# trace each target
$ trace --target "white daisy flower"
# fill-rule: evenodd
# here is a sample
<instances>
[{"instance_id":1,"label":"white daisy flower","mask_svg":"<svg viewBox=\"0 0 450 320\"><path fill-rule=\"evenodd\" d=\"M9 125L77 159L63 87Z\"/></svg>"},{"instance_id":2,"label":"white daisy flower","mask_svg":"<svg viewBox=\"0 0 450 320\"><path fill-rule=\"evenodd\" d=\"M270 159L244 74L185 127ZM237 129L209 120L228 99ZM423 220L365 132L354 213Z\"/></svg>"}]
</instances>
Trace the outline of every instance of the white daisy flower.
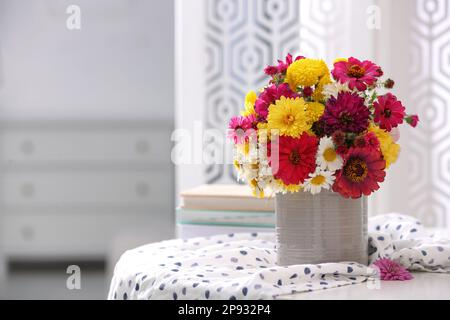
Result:
<instances>
[{"instance_id":1,"label":"white daisy flower","mask_svg":"<svg viewBox=\"0 0 450 320\"><path fill-rule=\"evenodd\" d=\"M318 166L319 166L324 170L328 170L334 172L342 168L343 160L341 156L337 154L332 138L328 137L325 137L320 140L316 162Z\"/></svg>"},{"instance_id":2,"label":"white daisy flower","mask_svg":"<svg viewBox=\"0 0 450 320\"><path fill-rule=\"evenodd\" d=\"M326 171L323 170L318 167L314 173L310 174L310 178L304 181L304 191L306 192L310 192L314 195L320 193L322 189L327 189L328 191L334 182L335 178L335 177L332 172Z\"/></svg>"},{"instance_id":3,"label":"white daisy flower","mask_svg":"<svg viewBox=\"0 0 450 320\"><path fill-rule=\"evenodd\" d=\"M327 100L332 96L336 98L340 92L349 92L351 91L348 85L348 82L343 84L338 81L330 84L325 85L322 92L324 96L325 96Z\"/></svg>"}]
</instances>

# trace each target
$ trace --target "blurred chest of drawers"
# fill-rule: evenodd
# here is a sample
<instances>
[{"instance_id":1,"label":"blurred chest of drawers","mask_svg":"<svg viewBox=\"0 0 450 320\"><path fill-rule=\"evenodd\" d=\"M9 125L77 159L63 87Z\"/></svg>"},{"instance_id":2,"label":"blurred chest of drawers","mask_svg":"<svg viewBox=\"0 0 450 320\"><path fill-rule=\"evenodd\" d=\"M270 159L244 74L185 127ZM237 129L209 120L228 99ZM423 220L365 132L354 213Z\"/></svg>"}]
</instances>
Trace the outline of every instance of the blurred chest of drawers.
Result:
<instances>
[{"instance_id":1,"label":"blurred chest of drawers","mask_svg":"<svg viewBox=\"0 0 450 320\"><path fill-rule=\"evenodd\" d=\"M170 238L174 231L173 166L170 160L172 125L168 122L132 121L114 122L102 121L50 122L0 123L0 244L5 254L12 256L97 256L105 254L114 237L137 230L146 230L155 241Z\"/></svg>"}]
</instances>

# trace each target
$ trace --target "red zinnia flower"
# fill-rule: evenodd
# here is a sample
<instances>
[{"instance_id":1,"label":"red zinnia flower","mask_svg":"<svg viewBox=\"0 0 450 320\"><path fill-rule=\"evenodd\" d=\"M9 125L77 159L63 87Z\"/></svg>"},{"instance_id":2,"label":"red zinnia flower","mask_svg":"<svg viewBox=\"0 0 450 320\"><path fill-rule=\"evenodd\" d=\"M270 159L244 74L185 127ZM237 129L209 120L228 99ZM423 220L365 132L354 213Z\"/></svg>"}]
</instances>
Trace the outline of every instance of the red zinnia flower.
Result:
<instances>
[{"instance_id":1,"label":"red zinnia flower","mask_svg":"<svg viewBox=\"0 0 450 320\"><path fill-rule=\"evenodd\" d=\"M379 189L379 183L383 182L386 174L384 170L386 166L386 162L382 158L380 152L372 148L351 148L347 154L342 169L337 173L336 180L333 186L333 191L339 193L346 198L358 198L364 195L368 196L374 191Z\"/></svg>"},{"instance_id":2,"label":"red zinnia flower","mask_svg":"<svg viewBox=\"0 0 450 320\"><path fill-rule=\"evenodd\" d=\"M375 113L374 120L375 122L380 124L380 128L390 131L395 127L402 123L405 116L405 108L399 100L395 96L388 92L386 95L378 97L377 101L374 102Z\"/></svg>"},{"instance_id":3,"label":"red zinnia flower","mask_svg":"<svg viewBox=\"0 0 450 320\"><path fill-rule=\"evenodd\" d=\"M383 72L380 67L370 61L361 61L355 58L351 57L346 61L340 61L335 63L332 72L334 79L344 84L348 82L349 87L352 91L356 87L359 91L363 91L367 89L367 87L373 85L377 80L377 78L382 76Z\"/></svg>"},{"instance_id":4,"label":"red zinnia flower","mask_svg":"<svg viewBox=\"0 0 450 320\"><path fill-rule=\"evenodd\" d=\"M318 146L318 139L305 133L304 132L300 138L284 137L279 137L279 167L277 171L274 175L276 178L281 180L287 185L295 184L296 185L303 183L308 178L309 174L315 171L316 167L316 157ZM273 167L273 163L271 163L272 169Z\"/></svg>"},{"instance_id":5,"label":"red zinnia flower","mask_svg":"<svg viewBox=\"0 0 450 320\"><path fill-rule=\"evenodd\" d=\"M339 130L345 132L360 133L367 129L369 116L370 113L368 108L364 105L364 99L356 94L348 92L340 92L337 98L332 97L328 100L322 120L326 123L325 129L327 134L330 135Z\"/></svg>"},{"instance_id":6,"label":"red zinnia flower","mask_svg":"<svg viewBox=\"0 0 450 320\"><path fill-rule=\"evenodd\" d=\"M298 97L298 94L294 93L289 87L288 83L284 83L279 85L272 85L268 87L261 93L256 101L255 106L255 111L259 116L261 120L266 120L268 113L268 107L283 96L286 98L294 98Z\"/></svg>"}]
</instances>

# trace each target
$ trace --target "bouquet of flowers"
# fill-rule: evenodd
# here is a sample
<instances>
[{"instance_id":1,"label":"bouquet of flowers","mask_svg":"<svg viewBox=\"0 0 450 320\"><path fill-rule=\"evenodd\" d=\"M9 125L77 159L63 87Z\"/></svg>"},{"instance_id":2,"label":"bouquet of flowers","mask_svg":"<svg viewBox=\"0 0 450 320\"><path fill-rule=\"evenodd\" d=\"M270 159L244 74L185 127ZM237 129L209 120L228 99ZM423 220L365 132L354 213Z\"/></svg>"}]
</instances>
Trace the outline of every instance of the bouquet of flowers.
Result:
<instances>
[{"instance_id":1,"label":"bouquet of flowers","mask_svg":"<svg viewBox=\"0 0 450 320\"><path fill-rule=\"evenodd\" d=\"M400 150L398 126L405 122L416 128L419 116L407 114L401 101L388 91L394 87L394 81L390 79L382 80L383 70L372 61L361 61L353 57L335 60L331 73L323 60L310 59L300 56L294 59L289 54L283 62L279 60L277 66L268 66L264 71L270 78L269 84L257 94L251 90L246 96L245 107L240 116L233 117L230 121L228 135L234 143L234 163L239 179L248 183L253 189L255 196L262 197L269 192L282 193L305 191L316 194L327 188L347 198L358 198L378 190L380 183L384 181L387 168L396 161Z\"/></svg>"}]
</instances>

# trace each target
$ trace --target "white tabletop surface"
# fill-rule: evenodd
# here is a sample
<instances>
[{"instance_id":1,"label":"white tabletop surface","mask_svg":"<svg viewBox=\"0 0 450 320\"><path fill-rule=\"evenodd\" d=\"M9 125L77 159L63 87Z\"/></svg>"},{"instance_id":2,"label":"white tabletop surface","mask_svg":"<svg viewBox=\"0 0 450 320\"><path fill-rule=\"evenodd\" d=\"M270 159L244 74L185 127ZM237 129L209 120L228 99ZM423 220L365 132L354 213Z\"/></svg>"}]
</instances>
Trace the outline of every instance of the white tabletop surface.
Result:
<instances>
[{"instance_id":1,"label":"white tabletop surface","mask_svg":"<svg viewBox=\"0 0 450 320\"><path fill-rule=\"evenodd\" d=\"M282 299L315 300L379 300L383 299L388 300L435 300L450 299L450 274L427 273L413 272L414 279L407 281L380 281L377 289L377 284L371 283L365 283L330 289L292 295L283 297Z\"/></svg>"}]
</instances>

